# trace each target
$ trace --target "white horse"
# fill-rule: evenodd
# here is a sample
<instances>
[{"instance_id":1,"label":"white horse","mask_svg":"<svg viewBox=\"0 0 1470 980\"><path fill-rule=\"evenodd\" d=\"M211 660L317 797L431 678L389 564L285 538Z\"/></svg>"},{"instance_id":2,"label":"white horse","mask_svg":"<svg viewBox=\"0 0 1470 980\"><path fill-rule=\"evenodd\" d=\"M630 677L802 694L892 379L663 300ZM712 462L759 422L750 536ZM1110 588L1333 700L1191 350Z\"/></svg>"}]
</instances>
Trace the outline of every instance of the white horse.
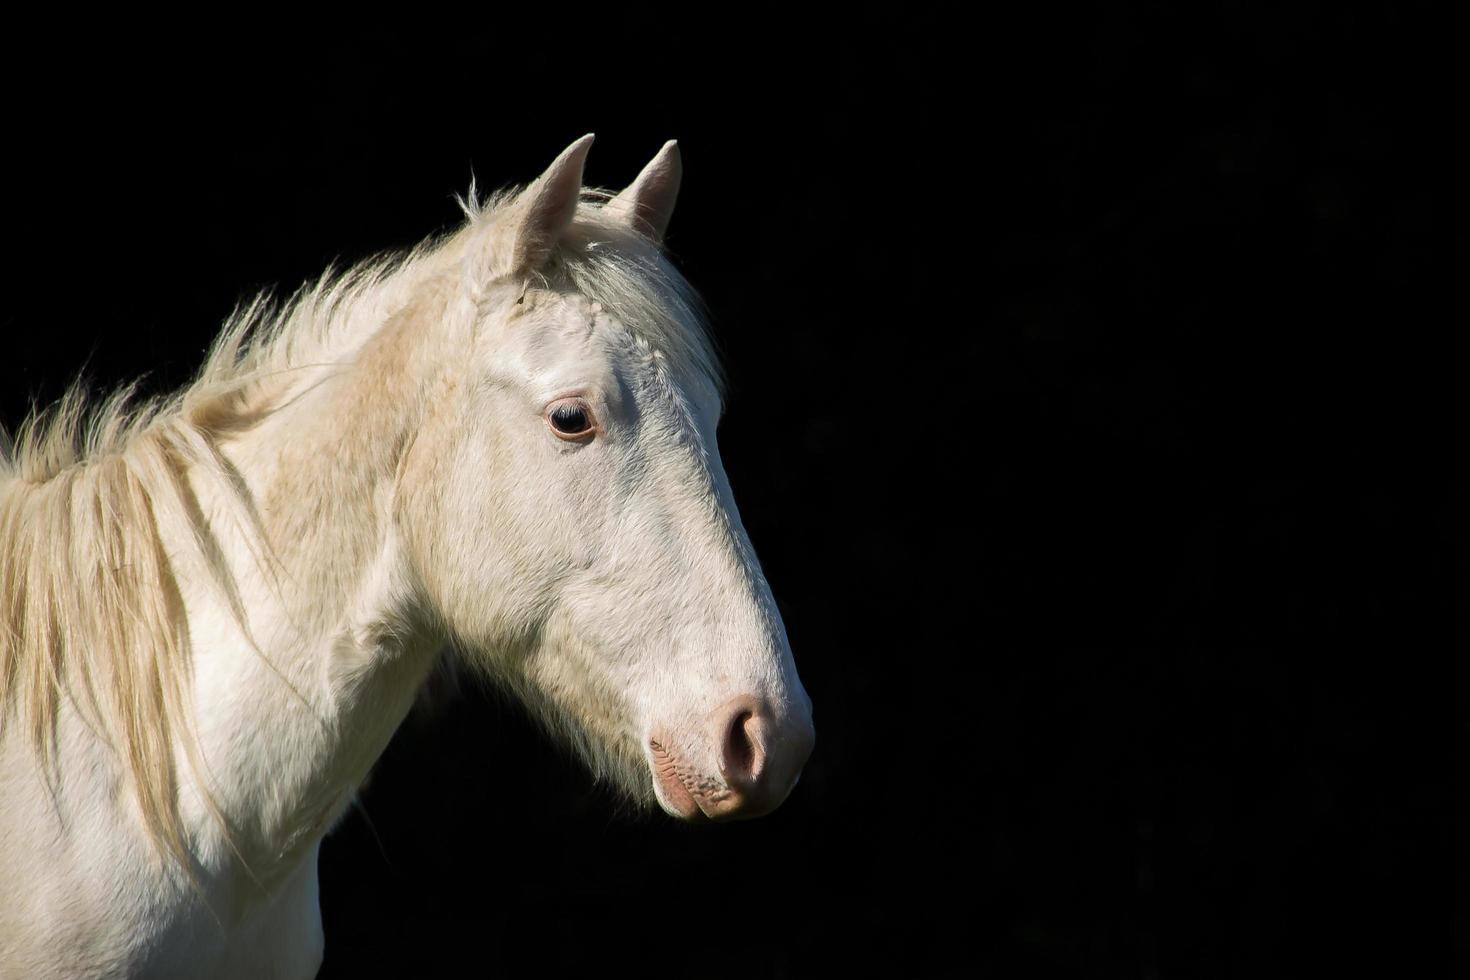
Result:
<instances>
[{"instance_id":1,"label":"white horse","mask_svg":"<svg viewBox=\"0 0 1470 980\"><path fill-rule=\"evenodd\" d=\"M810 712L773 599L741 525L715 444L721 401L718 367L690 290L660 252L681 174L677 148L671 143L617 196L581 191L589 135L574 143L523 192L464 202L469 222L444 240L319 281L277 312L258 301L232 318L196 382L173 398L130 410L123 395L91 410L74 391L45 419L30 421L0 457L0 974L6 977L181 976L311 977L323 957L316 870L318 846L392 736L445 644L530 702L604 776L635 798L690 821L756 816L781 804L814 744Z\"/></svg>"}]
</instances>

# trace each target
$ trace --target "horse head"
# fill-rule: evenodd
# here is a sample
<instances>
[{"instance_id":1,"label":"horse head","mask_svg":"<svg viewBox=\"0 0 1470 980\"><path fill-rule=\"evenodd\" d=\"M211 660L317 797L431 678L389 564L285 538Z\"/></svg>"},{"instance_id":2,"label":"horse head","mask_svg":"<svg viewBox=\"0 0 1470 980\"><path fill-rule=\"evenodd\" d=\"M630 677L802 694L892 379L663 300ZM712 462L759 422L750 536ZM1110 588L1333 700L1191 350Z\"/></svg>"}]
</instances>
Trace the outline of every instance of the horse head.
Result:
<instances>
[{"instance_id":1,"label":"horse head","mask_svg":"<svg viewBox=\"0 0 1470 980\"><path fill-rule=\"evenodd\" d=\"M715 439L723 402L719 369L693 293L662 252L662 240L681 180L678 148L669 142L631 185L617 195L589 195L581 186L590 136L573 143L527 188L480 210L452 246L451 301L471 327L449 359L434 406L403 459L397 506L407 554L432 609L466 657L536 708L602 774L636 798L690 821L758 816L780 805L794 785L814 745L811 705L797 674L780 615L738 513Z\"/></svg>"}]
</instances>

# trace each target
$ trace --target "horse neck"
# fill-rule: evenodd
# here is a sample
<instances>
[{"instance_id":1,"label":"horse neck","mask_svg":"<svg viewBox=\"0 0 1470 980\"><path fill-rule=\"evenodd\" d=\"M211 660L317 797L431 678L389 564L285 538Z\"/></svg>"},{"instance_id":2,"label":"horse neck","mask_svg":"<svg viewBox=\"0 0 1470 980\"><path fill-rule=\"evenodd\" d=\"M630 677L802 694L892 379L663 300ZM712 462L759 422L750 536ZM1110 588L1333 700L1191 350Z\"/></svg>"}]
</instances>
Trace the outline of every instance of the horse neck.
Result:
<instances>
[{"instance_id":1,"label":"horse neck","mask_svg":"<svg viewBox=\"0 0 1470 980\"><path fill-rule=\"evenodd\" d=\"M435 390L447 383L433 347L454 296L430 285L419 289L365 344L311 378L297 378L297 389L258 424L222 446L237 487L201 491L205 513L226 514L223 498L237 491L245 498L244 519L214 521L238 594L232 601L203 569L184 578L191 635L196 637L194 687L199 736L214 801L256 878L286 873L337 818L407 712L440 647L399 542L394 519L399 464L430 409L447 403ZM195 813L207 824L202 793Z\"/></svg>"}]
</instances>

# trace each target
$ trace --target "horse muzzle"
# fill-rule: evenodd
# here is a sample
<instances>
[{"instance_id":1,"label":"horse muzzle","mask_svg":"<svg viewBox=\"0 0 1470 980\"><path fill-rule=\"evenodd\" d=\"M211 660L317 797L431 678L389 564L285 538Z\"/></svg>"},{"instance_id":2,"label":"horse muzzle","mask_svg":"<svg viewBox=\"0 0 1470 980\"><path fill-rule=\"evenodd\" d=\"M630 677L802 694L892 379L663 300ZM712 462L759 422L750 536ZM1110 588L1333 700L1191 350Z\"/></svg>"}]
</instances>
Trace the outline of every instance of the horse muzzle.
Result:
<instances>
[{"instance_id":1,"label":"horse muzzle","mask_svg":"<svg viewBox=\"0 0 1470 980\"><path fill-rule=\"evenodd\" d=\"M649 761L658 798L665 811L687 820L735 820L762 816L777 808L788 797L813 749L815 737L809 708L778 714L766 700L742 694L716 709L705 721L689 750L682 751L666 731L656 730L648 738Z\"/></svg>"}]
</instances>

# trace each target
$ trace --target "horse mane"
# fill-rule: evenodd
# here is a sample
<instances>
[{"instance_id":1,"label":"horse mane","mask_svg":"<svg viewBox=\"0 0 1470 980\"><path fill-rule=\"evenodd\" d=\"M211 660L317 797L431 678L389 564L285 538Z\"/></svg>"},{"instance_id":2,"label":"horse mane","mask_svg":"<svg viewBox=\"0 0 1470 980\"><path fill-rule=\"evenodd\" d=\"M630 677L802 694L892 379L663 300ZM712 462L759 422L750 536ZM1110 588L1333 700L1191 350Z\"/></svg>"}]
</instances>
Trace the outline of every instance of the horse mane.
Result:
<instances>
[{"instance_id":1,"label":"horse mane","mask_svg":"<svg viewBox=\"0 0 1470 980\"><path fill-rule=\"evenodd\" d=\"M163 541L192 541L204 568L243 628L246 612L220 541L199 507L190 477L218 485L261 562L270 562L272 549L244 482L221 449L229 439L290 402L291 395L326 371L339 371L403 300L427 267L479 222L494 220L515 191L479 203L472 183L468 199L459 199L469 224L450 239L430 240L406 252L375 257L340 272L329 270L282 304L263 292L231 313L194 381L174 395L139 400L131 384L96 402L79 381L48 411L32 411L12 440L0 426L0 731L21 724L53 792L59 778L57 732L63 696L74 705L83 724L114 749L156 850L189 867L179 809L174 745L181 745L196 777L208 771L195 742L190 703L191 643L178 580ZM662 367L701 372L723 389L723 376L698 298L656 245L602 211L607 192L587 191L540 284L582 293L622 320L642 349Z\"/></svg>"}]
</instances>

